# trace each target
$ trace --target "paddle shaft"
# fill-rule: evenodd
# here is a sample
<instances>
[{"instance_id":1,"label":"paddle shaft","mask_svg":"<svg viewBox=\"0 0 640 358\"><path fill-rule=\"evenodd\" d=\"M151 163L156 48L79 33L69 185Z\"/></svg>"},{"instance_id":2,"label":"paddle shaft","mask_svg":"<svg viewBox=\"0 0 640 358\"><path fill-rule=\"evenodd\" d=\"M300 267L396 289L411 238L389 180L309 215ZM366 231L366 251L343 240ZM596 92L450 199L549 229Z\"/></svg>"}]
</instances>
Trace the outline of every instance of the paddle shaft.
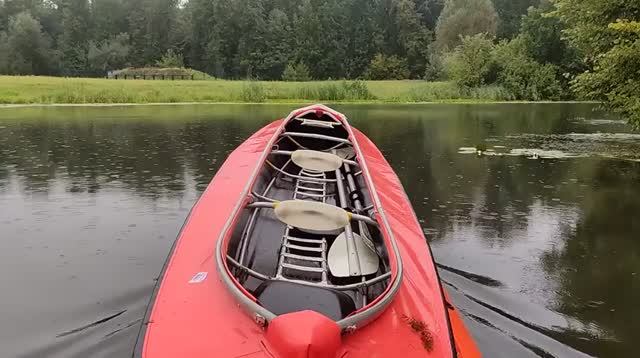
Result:
<instances>
[{"instance_id":1,"label":"paddle shaft","mask_svg":"<svg viewBox=\"0 0 640 358\"><path fill-rule=\"evenodd\" d=\"M350 274L354 276L360 276L361 274L360 260L356 248L352 229L350 223L344 227L345 232L348 256L349 268ZM340 205L345 210L347 206L347 200L342 175L340 169L336 169L335 171L337 188L338 190Z\"/></svg>"},{"instance_id":2,"label":"paddle shaft","mask_svg":"<svg viewBox=\"0 0 640 358\"><path fill-rule=\"evenodd\" d=\"M360 236L365 244L371 249L375 252L375 247L367 235L370 235L366 226L362 221L358 221L358 226L360 230ZM344 163L346 177L350 191L354 193L357 189L354 179L349 166L347 163ZM358 198L354 196L353 203L357 211L361 212L362 208L362 204ZM367 303L367 295L362 293L362 304L364 307ZM364 281L366 277L362 276L362 281Z\"/></svg>"},{"instance_id":3,"label":"paddle shaft","mask_svg":"<svg viewBox=\"0 0 640 358\"><path fill-rule=\"evenodd\" d=\"M373 242L369 239L370 235L366 226L362 221L358 221L358 225L360 229L360 233L363 240L371 250L376 251ZM348 183L349 189L351 192L355 192L357 189L357 187L349 166L346 162L344 165L346 174L346 178ZM354 197L353 201L355 208L357 212L362 212L363 207L360 201L357 197Z\"/></svg>"}]
</instances>

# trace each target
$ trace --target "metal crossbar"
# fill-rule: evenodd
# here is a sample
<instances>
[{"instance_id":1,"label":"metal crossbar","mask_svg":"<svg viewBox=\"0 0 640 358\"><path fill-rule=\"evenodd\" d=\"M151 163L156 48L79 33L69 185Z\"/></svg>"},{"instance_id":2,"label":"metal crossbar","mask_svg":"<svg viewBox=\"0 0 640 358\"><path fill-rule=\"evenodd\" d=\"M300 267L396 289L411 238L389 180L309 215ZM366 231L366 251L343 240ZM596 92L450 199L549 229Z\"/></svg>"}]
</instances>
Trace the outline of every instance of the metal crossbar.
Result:
<instances>
[{"instance_id":1,"label":"metal crossbar","mask_svg":"<svg viewBox=\"0 0 640 358\"><path fill-rule=\"evenodd\" d=\"M302 169L297 176L301 179L297 179L293 197L294 200L302 200L309 199L326 202L327 192L327 182L325 181L318 182L317 179L325 180L327 179L324 172L315 172Z\"/></svg>"},{"instance_id":2,"label":"metal crossbar","mask_svg":"<svg viewBox=\"0 0 640 358\"><path fill-rule=\"evenodd\" d=\"M360 289L364 287L368 287L391 278L391 272L386 272L386 273L365 281L346 285L333 285L329 283L317 283L294 279L287 279L284 281L295 282L304 285L325 287L337 290L344 291ZM278 278L267 276L238 263L235 259L228 255L226 257L229 264L243 272L244 272L254 277L264 281L269 280L275 280Z\"/></svg>"},{"instance_id":3,"label":"metal crossbar","mask_svg":"<svg viewBox=\"0 0 640 358\"><path fill-rule=\"evenodd\" d=\"M287 277L290 270L294 270L298 272L320 274L320 284L328 284L327 251L327 243L325 238L319 239L310 239L294 237L290 235L291 227L287 226L283 238L278 267L277 268L276 279L287 281L295 280L293 278ZM297 243L305 244L305 246L296 244Z\"/></svg>"}]
</instances>

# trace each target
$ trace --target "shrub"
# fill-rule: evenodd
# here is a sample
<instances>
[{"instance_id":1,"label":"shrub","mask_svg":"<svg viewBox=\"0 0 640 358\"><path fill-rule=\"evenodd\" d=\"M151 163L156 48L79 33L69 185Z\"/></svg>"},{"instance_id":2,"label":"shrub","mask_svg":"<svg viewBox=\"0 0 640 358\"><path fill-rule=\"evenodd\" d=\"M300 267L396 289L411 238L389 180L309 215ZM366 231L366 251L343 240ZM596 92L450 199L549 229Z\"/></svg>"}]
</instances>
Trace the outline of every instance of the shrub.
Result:
<instances>
[{"instance_id":1,"label":"shrub","mask_svg":"<svg viewBox=\"0 0 640 358\"><path fill-rule=\"evenodd\" d=\"M289 63L285 68L282 75L282 80L287 81L310 81L311 79L310 73L308 68L302 61L297 63Z\"/></svg>"},{"instance_id":2,"label":"shrub","mask_svg":"<svg viewBox=\"0 0 640 358\"><path fill-rule=\"evenodd\" d=\"M595 100L605 100L605 106L610 109L628 119L635 129L640 129L640 70L640 40L624 42L598 57L596 70L586 72L580 75L573 81L572 86L576 92L588 99ZM637 30L640 34L640 23Z\"/></svg>"},{"instance_id":3,"label":"shrub","mask_svg":"<svg viewBox=\"0 0 640 358\"><path fill-rule=\"evenodd\" d=\"M464 37L461 44L455 48L453 52L444 55L443 61L446 73L449 79L453 81L459 86L463 88L472 88L492 83L495 76L495 64L493 56L493 52L495 47L491 39L484 34L476 34L478 35Z\"/></svg>"},{"instance_id":4,"label":"shrub","mask_svg":"<svg viewBox=\"0 0 640 358\"><path fill-rule=\"evenodd\" d=\"M369 90L366 82L357 80L355 81L345 81L341 84L345 92L347 99L354 100L368 100L376 98Z\"/></svg>"},{"instance_id":5,"label":"shrub","mask_svg":"<svg viewBox=\"0 0 640 358\"><path fill-rule=\"evenodd\" d=\"M503 42L496 47L495 54L495 59L499 70L498 83L513 95L514 99L521 100L556 100L560 98L562 94L562 87L560 82L557 77L558 71L557 66L549 64L540 64L528 55L526 48L519 37L509 42Z\"/></svg>"},{"instance_id":6,"label":"shrub","mask_svg":"<svg viewBox=\"0 0 640 358\"><path fill-rule=\"evenodd\" d=\"M182 55L173 51L173 49L168 49L166 53L162 56L160 60L156 61L156 66L163 68L180 68L184 67L184 61Z\"/></svg>"},{"instance_id":7,"label":"shrub","mask_svg":"<svg viewBox=\"0 0 640 358\"><path fill-rule=\"evenodd\" d=\"M300 99L326 101L349 101L368 100L376 98L371 93L364 81L343 81L342 83L330 82L325 82L315 85L303 86L297 90L296 98Z\"/></svg>"},{"instance_id":8,"label":"shrub","mask_svg":"<svg viewBox=\"0 0 640 358\"><path fill-rule=\"evenodd\" d=\"M410 74L406 59L398 57L394 55L390 56L386 56L382 54L377 54L371 61L369 66L365 74L365 78L372 80L398 80L407 79Z\"/></svg>"},{"instance_id":9,"label":"shrub","mask_svg":"<svg viewBox=\"0 0 640 358\"><path fill-rule=\"evenodd\" d=\"M424 80L429 81L437 81L443 79L445 75L443 62L442 55L436 51L435 46L431 45L429 47L426 66L425 67Z\"/></svg>"},{"instance_id":10,"label":"shrub","mask_svg":"<svg viewBox=\"0 0 640 358\"><path fill-rule=\"evenodd\" d=\"M244 102L255 103L263 103L266 99L266 92L263 85L259 82L251 80L247 80L243 85L241 93L241 98Z\"/></svg>"},{"instance_id":11,"label":"shrub","mask_svg":"<svg viewBox=\"0 0 640 358\"><path fill-rule=\"evenodd\" d=\"M445 71L450 79L456 83L466 94L473 98L478 88L487 85L497 84L501 90L493 91L497 97L507 97L518 100L555 100L560 99L563 91L561 83L558 79L558 69L555 65L539 63L532 58L528 50L525 37L518 37L510 41L504 41L497 46L484 35L477 35L464 37L461 44L452 52L445 55L443 60ZM482 93L481 98L488 97Z\"/></svg>"},{"instance_id":12,"label":"shrub","mask_svg":"<svg viewBox=\"0 0 640 358\"><path fill-rule=\"evenodd\" d=\"M318 86L316 92L317 94L315 99L322 101L332 101L343 100L345 96L338 85L334 83L326 83Z\"/></svg>"}]
</instances>

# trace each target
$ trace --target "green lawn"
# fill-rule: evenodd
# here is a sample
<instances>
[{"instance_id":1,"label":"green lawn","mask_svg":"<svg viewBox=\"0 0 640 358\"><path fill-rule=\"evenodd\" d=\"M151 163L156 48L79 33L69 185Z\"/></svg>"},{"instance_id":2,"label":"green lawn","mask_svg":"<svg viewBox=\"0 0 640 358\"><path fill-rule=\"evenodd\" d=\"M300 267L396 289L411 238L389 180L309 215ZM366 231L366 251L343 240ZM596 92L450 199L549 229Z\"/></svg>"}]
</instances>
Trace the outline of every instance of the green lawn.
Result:
<instances>
[{"instance_id":1,"label":"green lawn","mask_svg":"<svg viewBox=\"0 0 640 358\"><path fill-rule=\"evenodd\" d=\"M501 101L510 99L507 93L499 87L488 87L466 92L459 90L454 84L447 82L405 81L368 81L364 82L326 81L298 82L206 80L197 81L141 80L116 80L84 78L41 77L35 76L0 76L0 104L124 103L226 102L230 103L277 102L307 102L312 101L345 102L415 103L420 102L491 101Z\"/></svg>"}]
</instances>

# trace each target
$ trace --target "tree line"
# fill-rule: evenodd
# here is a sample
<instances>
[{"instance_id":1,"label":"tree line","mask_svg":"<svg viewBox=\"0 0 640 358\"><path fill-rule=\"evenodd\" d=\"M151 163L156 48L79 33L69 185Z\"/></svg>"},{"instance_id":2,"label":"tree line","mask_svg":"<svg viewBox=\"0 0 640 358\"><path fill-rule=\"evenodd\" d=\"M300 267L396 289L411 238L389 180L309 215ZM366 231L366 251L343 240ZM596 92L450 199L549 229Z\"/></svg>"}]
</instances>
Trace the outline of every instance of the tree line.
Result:
<instances>
[{"instance_id":1,"label":"tree line","mask_svg":"<svg viewBox=\"0 0 640 358\"><path fill-rule=\"evenodd\" d=\"M106 70L154 65L169 53L181 57L176 63L205 72L216 77L237 79L250 77L268 80L281 79L288 65L289 75L321 79L387 78L391 79L422 78L433 63L437 28L442 27L442 42L448 46L456 44L459 35L487 32L500 38L511 38L518 32L520 17L530 5L537 5L538 0L371 0L191 0L185 2L170 0L0 0L1 72L16 74L44 74L74 76L102 76ZM439 20L442 14L453 19L445 24ZM466 8L464 13L456 13L456 7Z\"/></svg>"},{"instance_id":2,"label":"tree line","mask_svg":"<svg viewBox=\"0 0 640 358\"><path fill-rule=\"evenodd\" d=\"M372 79L407 79L452 80L462 88L497 86L513 99L528 100L581 99L604 100L615 110L640 124L640 1L564 0L187 0L0 0L0 73L75 76L104 76L107 71L126 67L165 66L190 67L218 78L275 80Z\"/></svg>"}]
</instances>

